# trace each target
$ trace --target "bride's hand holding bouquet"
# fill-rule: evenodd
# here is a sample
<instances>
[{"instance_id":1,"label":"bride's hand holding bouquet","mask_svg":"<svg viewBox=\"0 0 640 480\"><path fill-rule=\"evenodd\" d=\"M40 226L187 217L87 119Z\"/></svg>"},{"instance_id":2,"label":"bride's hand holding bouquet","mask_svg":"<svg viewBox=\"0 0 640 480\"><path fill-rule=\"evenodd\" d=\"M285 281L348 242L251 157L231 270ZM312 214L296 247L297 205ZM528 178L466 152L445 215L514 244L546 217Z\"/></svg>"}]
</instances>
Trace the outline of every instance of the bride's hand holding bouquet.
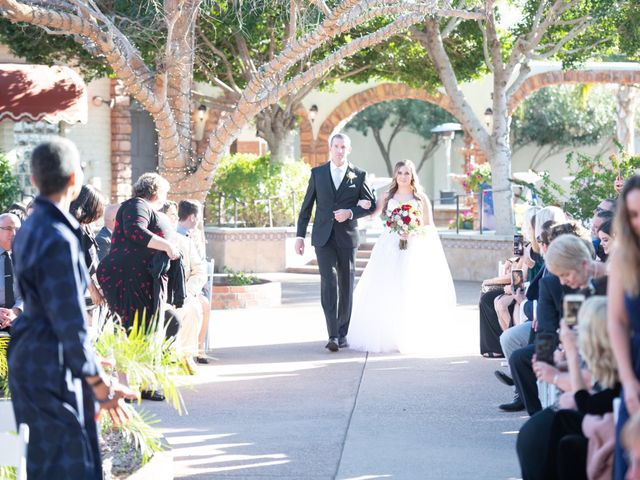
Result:
<instances>
[{"instance_id":1,"label":"bride's hand holding bouquet","mask_svg":"<svg viewBox=\"0 0 640 480\"><path fill-rule=\"evenodd\" d=\"M422 233L423 227L422 213L411 204L402 204L391 211L388 215L384 215L383 219L387 228L396 233L400 236L399 246L400 250L406 250L408 245L408 239L410 235Z\"/></svg>"}]
</instances>

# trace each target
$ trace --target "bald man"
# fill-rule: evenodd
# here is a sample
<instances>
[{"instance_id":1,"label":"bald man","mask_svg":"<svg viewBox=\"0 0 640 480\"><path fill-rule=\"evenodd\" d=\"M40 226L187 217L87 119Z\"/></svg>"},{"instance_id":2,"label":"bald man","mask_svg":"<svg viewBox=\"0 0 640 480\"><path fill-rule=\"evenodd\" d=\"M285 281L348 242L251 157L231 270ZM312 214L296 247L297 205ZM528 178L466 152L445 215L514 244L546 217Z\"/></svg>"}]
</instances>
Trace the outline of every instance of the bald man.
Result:
<instances>
[{"instance_id":1,"label":"bald man","mask_svg":"<svg viewBox=\"0 0 640 480\"><path fill-rule=\"evenodd\" d=\"M0 330L4 331L8 331L16 317L22 313L23 302L17 287L17 283L13 274L13 266L12 249L15 236L21 225L19 217L12 213L0 214Z\"/></svg>"},{"instance_id":2,"label":"bald man","mask_svg":"<svg viewBox=\"0 0 640 480\"><path fill-rule=\"evenodd\" d=\"M104 226L95 237L97 248L98 257L100 261L109 253L111 245L111 238L114 230L116 214L121 204L110 204L105 208L104 215Z\"/></svg>"}]
</instances>

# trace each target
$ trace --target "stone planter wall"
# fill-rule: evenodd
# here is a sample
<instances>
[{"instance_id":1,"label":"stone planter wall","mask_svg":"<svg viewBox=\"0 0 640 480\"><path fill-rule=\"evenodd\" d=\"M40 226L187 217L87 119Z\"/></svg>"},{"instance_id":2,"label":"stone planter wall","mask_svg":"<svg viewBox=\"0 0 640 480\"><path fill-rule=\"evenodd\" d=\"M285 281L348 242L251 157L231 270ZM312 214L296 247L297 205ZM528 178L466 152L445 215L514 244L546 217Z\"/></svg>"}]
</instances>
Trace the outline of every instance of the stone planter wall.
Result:
<instances>
[{"instance_id":1,"label":"stone planter wall","mask_svg":"<svg viewBox=\"0 0 640 480\"><path fill-rule=\"evenodd\" d=\"M455 280L479 281L497 276L499 262L513 256L513 238L509 236L503 236L474 233L458 235L453 232L441 233L442 244L451 270L452 275Z\"/></svg>"},{"instance_id":2,"label":"stone planter wall","mask_svg":"<svg viewBox=\"0 0 640 480\"><path fill-rule=\"evenodd\" d=\"M229 309L259 307L269 307L281 305L281 286L280 282L266 282L254 285L234 286L227 286L213 283L212 300L211 305L213 309Z\"/></svg>"},{"instance_id":3,"label":"stone planter wall","mask_svg":"<svg viewBox=\"0 0 640 480\"><path fill-rule=\"evenodd\" d=\"M307 251L304 257L295 254L294 249L296 234L295 228L287 227L261 228L240 228L206 227L205 232L207 243L207 257L215 259L215 266L216 272L223 272L225 267L236 271L253 272L281 272L290 266L302 266L313 258L313 250L307 240Z\"/></svg>"}]
</instances>

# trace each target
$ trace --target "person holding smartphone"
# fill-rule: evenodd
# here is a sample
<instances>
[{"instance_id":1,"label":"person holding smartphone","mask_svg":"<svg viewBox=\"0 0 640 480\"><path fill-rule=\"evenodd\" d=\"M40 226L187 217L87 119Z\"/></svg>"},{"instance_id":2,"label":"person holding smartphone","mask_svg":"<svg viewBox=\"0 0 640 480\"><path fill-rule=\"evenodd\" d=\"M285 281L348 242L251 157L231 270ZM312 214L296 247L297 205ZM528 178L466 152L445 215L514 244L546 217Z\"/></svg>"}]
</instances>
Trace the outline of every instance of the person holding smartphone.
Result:
<instances>
[{"instance_id":1,"label":"person holding smartphone","mask_svg":"<svg viewBox=\"0 0 640 480\"><path fill-rule=\"evenodd\" d=\"M537 324L536 333L547 332L554 334L558 330L562 313L562 303L564 295L568 293L582 293L586 296L597 294L606 294L606 271L597 265L593 258L593 253L588 246L590 239L584 239L571 234L563 234L551 241L545 259L545 266L551 274L540 280L540 290L537 311ZM514 381L528 414L533 415L542 409L538 394L535 371L538 362L532 362L536 347L532 344L513 352L509 362ZM558 383L556 378L553 383ZM546 368L545 364L540 368Z\"/></svg>"}]
</instances>

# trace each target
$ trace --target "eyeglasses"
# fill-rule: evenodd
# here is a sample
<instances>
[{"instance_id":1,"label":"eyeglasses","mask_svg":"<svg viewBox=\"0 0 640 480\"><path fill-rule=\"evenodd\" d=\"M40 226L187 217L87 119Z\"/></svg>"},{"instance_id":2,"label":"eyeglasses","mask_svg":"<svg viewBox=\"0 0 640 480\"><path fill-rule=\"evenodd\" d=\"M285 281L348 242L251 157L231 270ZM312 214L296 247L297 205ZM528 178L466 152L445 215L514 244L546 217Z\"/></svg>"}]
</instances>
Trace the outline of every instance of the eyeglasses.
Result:
<instances>
[{"instance_id":1,"label":"eyeglasses","mask_svg":"<svg viewBox=\"0 0 640 480\"><path fill-rule=\"evenodd\" d=\"M0 229L7 231L10 231L16 233L19 231L19 227L10 227L0 226Z\"/></svg>"}]
</instances>

